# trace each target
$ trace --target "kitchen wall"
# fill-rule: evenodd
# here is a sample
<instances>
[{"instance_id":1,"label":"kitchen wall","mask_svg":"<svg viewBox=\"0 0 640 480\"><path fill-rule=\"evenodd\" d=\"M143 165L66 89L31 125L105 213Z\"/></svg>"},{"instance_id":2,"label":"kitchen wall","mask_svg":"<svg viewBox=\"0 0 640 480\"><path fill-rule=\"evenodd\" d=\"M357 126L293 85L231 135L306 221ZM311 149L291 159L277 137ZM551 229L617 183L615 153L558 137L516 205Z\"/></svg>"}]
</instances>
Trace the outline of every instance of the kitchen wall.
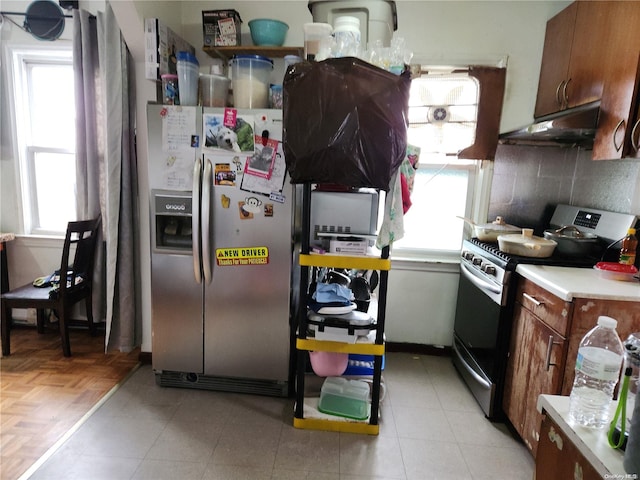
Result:
<instances>
[{"instance_id":1,"label":"kitchen wall","mask_svg":"<svg viewBox=\"0 0 640 480\"><path fill-rule=\"evenodd\" d=\"M640 216L640 159L592 161L590 151L578 148L568 148L541 146L499 145L495 161L488 220L500 214L510 223L520 226L534 227L537 234L541 234L551 218L555 204L564 203L623 213L630 213Z\"/></svg>"},{"instance_id":2,"label":"kitchen wall","mask_svg":"<svg viewBox=\"0 0 640 480\"><path fill-rule=\"evenodd\" d=\"M437 1L397 0L399 35L403 36L414 51L414 60L421 63L440 64L495 63L507 59L507 82L501 131L512 130L530 122L534 104L543 43L546 20L570 3L566 1L475 1L441 0ZM202 39L201 10L234 8L239 11L243 20L243 41L249 41L247 21L259 17L275 17L286 21L291 27L287 40L287 45L303 45L302 24L312 20L305 0L277 1L183 1L179 2L118 0L111 3L134 58L138 107L137 126L138 161L141 192L147 187L146 117L144 105L155 98L155 83L144 78L144 40L143 21L145 17L158 17L194 45L203 70L213 61L201 51ZM387 341L450 346L457 285L457 266L426 261L418 264L395 262L390 276ZM0 166L2 193L0 216L0 231L15 231L20 227L15 216L18 194L15 182L15 161L8 122L3 121ZM9 246L11 282L28 281L41 273L41 251L37 239L20 239ZM140 214L142 238L140 247L143 270L143 351L151 351L151 320L149 282L149 216L147 203L143 200ZM499 170L494 185L496 192L492 199L492 211L499 210L497 199L504 199L500 174L510 178L508 165L514 165L518 155L507 147L501 147L496 166ZM31 41L29 35L10 25L4 25L1 32L2 45ZM31 1L3 1L3 10L24 11ZM2 90L2 111L6 112L7 91ZM6 61L2 62L3 88L6 88ZM516 204L517 200L510 198L505 204ZM563 175L574 178L575 174L567 171Z\"/></svg>"}]
</instances>

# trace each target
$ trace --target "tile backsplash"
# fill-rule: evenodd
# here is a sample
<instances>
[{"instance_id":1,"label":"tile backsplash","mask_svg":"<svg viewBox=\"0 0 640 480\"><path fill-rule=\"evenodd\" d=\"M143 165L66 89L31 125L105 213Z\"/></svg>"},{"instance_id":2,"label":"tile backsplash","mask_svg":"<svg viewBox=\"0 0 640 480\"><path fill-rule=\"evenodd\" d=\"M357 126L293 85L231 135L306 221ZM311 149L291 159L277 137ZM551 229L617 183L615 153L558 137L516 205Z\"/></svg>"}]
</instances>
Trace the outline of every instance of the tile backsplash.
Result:
<instances>
[{"instance_id":1,"label":"tile backsplash","mask_svg":"<svg viewBox=\"0 0 640 480\"><path fill-rule=\"evenodd\" d=\"M600 161L591 161L591 152L578 148L569 148L542 146L499 145L495 159L488 220L500 214L509 223L521 226L533 227L538 235L546 227L558 202L624 213L630 213L640 216L640 159Z\"/></svg>"}]
</instances>

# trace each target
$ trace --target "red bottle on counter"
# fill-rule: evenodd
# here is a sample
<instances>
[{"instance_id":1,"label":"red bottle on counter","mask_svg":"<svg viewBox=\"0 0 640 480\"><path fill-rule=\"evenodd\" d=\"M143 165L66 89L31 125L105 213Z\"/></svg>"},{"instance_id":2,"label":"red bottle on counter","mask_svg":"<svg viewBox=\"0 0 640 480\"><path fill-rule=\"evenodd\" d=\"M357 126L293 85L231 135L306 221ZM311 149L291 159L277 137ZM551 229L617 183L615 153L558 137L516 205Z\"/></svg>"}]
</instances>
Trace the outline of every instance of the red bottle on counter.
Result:
<instances>
[{"instance_id":1,"label":"red bottle on counter","mask_svg":"<svg viewBox=\"0 0 640 480\"><path fill-rule=\"evenodd\" d=\"M636 231L634 228L630 228L627 233L625 237L622 241L621 251L620 252L619 263L629 265L634 265L636 258L636 252L638 245L638 240L635 235Z\"/></svg>"}]
</instances>

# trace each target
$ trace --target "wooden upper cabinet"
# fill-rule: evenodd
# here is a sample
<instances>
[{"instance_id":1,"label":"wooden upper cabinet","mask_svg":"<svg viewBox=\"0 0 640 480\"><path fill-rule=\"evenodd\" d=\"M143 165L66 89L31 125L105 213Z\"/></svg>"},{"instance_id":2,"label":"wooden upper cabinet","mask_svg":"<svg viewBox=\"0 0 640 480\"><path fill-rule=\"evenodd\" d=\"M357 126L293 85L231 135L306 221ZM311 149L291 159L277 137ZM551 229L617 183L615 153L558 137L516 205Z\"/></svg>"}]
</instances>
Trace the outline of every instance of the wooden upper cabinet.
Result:
<instances>
[{"instance_id":1,"label":"wooden upper cabinet","mask_svg":"<svg viewBox=\"0 0 640 480\"><path fill-rule=\"evenodd\" d=\"M604 80L603 62L610 53L610 44L608 40L612 29L612 15L607 1L578 1L571 4L557 15L548 21L547 25L535 112L533 116L538 117L599 100L602 95Z\"/></svg>"},{"instance_id":2,"label":"wooden upper cabinet","mask_svg":"<svg viewBox=\"0 0 640 480\"><path fill-rule=\"evenodd\" d=\"M617 27L610 29L609 36L610 53L606 56L604 65L605 79L605 88L602 95L598 128L594 142L593 160L616 159L627 157L640 157L638 146L640 142L640 117L638 113L640 82L640 32L637 27L640 23L640 2L633 2L611 2L609 9L613 24Z\"/></svg>"},{"instance_id":3,"label":"wooden upper cabinet","mask_svg":"<svg viewBox=\"0 0 640 480\"><path fill-rule=\"evenodd\" d=\"M563 109L562 89L568 77L570 58L571 53L578 6L577 2L573 3L559 13L547 22L545 38L534 117L540 117Z\"/></svg>"}]
</instances>

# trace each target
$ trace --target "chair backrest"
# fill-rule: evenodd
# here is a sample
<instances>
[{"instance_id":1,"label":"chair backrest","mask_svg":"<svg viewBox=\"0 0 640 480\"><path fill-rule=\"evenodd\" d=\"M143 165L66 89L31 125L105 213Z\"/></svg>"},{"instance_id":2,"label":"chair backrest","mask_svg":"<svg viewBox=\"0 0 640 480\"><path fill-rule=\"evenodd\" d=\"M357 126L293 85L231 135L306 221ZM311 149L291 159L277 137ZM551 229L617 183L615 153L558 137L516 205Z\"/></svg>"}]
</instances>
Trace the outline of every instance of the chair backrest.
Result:
<instances>
[{"instance_id":1,"label":"chair backrest","mask_svg":"<svg viewBox=\"0 0 640 480\"><path fill-rule=\"evenodd\" d=\"M92 279L98 233L101 223L101 215L96 218L97 219L71 222L68 223L63 249L60 273L60 285L58 294L61 299L67 294L72 292L76 289L82 289L91 285ZM66 282L64 272L67 271ZM69 262L72 257L73 261Z\"/></svg>"}]
</instances>

